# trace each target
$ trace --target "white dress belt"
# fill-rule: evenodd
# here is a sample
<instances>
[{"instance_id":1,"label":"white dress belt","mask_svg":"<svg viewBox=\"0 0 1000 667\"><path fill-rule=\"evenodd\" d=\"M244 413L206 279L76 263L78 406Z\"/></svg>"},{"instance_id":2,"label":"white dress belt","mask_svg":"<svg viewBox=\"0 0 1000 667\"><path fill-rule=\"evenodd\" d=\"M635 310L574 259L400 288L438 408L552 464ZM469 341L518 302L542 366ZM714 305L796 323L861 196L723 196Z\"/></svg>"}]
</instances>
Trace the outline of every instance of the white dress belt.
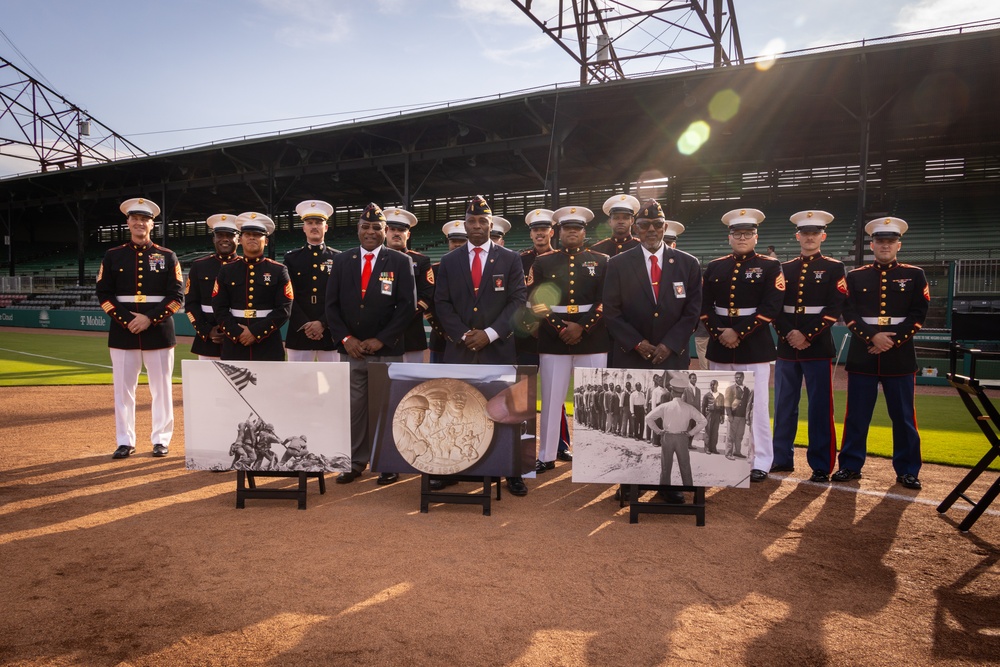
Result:
<instances>
[{"instance_id":1,"label":"white dress belt","mask_svg":"<svg viewBox=\"0 0 1000 667\"><path fill-rule=\"evenodd\" d=\"M726 308L715 306L715 310L716 314L723 316L737 317L751 315L757 312L757 308Z\"/></svg>"},{"instance_id":2,"label":"white dress belt","mask_svg":"<svg viewBox=\"0 0 1000 667\"><path fill-rule=\"evenodd\" d=\"M894 325L902 323L907 318L901 317L862 317L861 320L868 324L883 326L890 325Z\"/></svg>"},{"instance_id":3,"label":"white dress belt","mask_svg":"<svg viewBox=\"0 0 1000 667\"><path fill-rule=\"evenodd\" d=\"M258 310L250 310L252 309L245 310L229 309L232 315L239 318L251 319L265 317L271 313L272 309Z\"/></svg>"},{"instance_id":4,"label":"white dress belt","mask_svg":"<svg viewBox=\"0 0 1000 667\"><path fill-rule=\"evenodd\" d=\"M785 313L796 314L818 314L822 312L824 308L823 306L798 306L784 305L783 309Z\"/></svg>"},{"instance_id":5,"label":"white dress belt","mask_svg":"<svg viewBox=\"0 0 1000 667\"><path fill-rule=\"evenodd\" d=\"M141 295L116 295L116 299L120 302L129 303L150 303L161 302L164 298L163 296Z\"/></svg>"},{"instance_id":6,"label":"white dress belt","mask_svg":"<svg viewBox=\"0 0 1000 667\"><path fill-rule=\"evenodd\" d=\"M206 313L213 314L214 314L214 310L212 306L209 304L200 304L201 310Z\"/></svg>"},{"instance_id":7,"label":"white dress belt","mask_svg":"<svg viewBox=\"0 0 1000 667\"><path fill-rule=\"evenodd\" d=\"M593 304L586 304L584 305L554 306L549 307L553 313L572 314L591 311Z\"/></svg>"}]
</instances>

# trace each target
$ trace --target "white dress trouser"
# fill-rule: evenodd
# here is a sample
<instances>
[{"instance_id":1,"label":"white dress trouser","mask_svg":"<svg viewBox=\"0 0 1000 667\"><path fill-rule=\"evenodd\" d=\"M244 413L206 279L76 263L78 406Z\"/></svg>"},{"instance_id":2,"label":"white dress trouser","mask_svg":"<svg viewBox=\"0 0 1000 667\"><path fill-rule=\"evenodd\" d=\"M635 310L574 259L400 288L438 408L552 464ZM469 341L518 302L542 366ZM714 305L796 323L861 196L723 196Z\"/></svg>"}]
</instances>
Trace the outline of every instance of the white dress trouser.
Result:
<instances>
[{"instance_id":1,"label":"white dress trouser","mask_svg":"<svg viewBox=\"0 0 1000 667\"><path fill-rule=\"evenodd\" d=\"M751 468L768 472L773 462L773 452L772 429L769 411L769 386L771 366L770 362L735 364L710 361L711 370L754 372L753 405L752 411L753 423L750 431L751 439Z\"/></svg>"},{"instance_id":2,"label":"white dress trouser","mask_svg":"<svg viewBox=\"0 0 1000 667\"><path fill-rule=\"evenodd\" d=\"M540 446L538 458L544 462L555 461L559 444L562 410L572 378L573 369L577 367L606 368L607 352L600 353L575 355L547 354L539 354L539 372L541 379L541 423ZM575 418L575 423L582 421Z\"/></svg>"},{"instance_id":3,"label":"white dress trouser","mask_svg":"<svg viewBox=\"0 0 1000 667\"><path fill-rule=\"evenodd\" d=\"M145 364L151 398L151 444L170 445L174 424L172 393L172 377L174 362L174 348L149 350L109 348L113 370L117 446L136 446L135 417L136 391L140 370Z\"/></svg>"},{"instance_id":4,"label":"white dress trouser","mask_svg":"<svg viewBox=\"0 0 1000 667\"><path fill-rule=\"evenodd\" d=\"M328 362L341 362L341 354L335 350L301 350L286 348L287 360L291 362L311 362L315 361Z\"/></svg>"}]
</instances>

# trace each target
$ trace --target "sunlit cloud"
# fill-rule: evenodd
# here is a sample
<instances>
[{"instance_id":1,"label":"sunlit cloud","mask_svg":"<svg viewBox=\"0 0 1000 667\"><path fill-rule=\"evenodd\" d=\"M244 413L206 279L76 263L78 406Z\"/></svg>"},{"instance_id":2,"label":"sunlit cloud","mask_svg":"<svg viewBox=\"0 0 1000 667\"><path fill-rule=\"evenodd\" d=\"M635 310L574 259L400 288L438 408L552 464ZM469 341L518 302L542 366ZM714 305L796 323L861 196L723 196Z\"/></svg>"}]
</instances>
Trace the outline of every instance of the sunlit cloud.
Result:
<instances>
[{"instance_id":1,"label":"sunlit cloud","mask_svg":"<svg viewBox=\"0 0 1000 667\"><path fill-rule=\"evenodd\" d=\"M456 0L456 6L464 16L480 24L488 23L525 24L529 23L529 19L509 0ZM536 16L540 13L538 7L533 6L533 12Z\"/></svg>"},{"instance_id":2,"label":"sunlit cloud","mask_svg":"<svg viewBox=\"0 0 1000 667\"><path fill-rule=\"evenodd\" d=\"M349 35L351 28L349 8L356 6L343 0L256 0L260 6L275 15L276 23L275 34L280 41L291 46L305 46L311 43L333 43L341 41Z\"/></svg>"},{"instance_id":3,"label":"sunlit cloud","mask_svg":"<svg viewBox=\"0 0 1000 667\"><path fill-rule=\"evenodd\" d=\"M698 151L703 144L708 141L712 130L706 121L699 121L692 122L680 137L677 142L678 151L684 155L691 155Z\"/></svg>"},{"instance_id":4,"label":"sunlit cloud","mask_svg":"<svg viewBox=\"0 0 1000 667\"><path fill-rule=\"evenodd\" d=\"M893 26L898 32L908 32L941 27L994 18L1000 13L995 3L978 0L920 0L901 7Z\"/></svg>"},{"instance_id":5,"label":"sunlit cloud","mask_svg":"<svg viewBox=\"0 0 1000 667\"><path fill-rule=\"evenodd\" d=\"M716 121L725 122L737 115L741 101L739 94L729 88L716 93L710 101L708 107L710 116Z\"/></svg>"}]
</instances>

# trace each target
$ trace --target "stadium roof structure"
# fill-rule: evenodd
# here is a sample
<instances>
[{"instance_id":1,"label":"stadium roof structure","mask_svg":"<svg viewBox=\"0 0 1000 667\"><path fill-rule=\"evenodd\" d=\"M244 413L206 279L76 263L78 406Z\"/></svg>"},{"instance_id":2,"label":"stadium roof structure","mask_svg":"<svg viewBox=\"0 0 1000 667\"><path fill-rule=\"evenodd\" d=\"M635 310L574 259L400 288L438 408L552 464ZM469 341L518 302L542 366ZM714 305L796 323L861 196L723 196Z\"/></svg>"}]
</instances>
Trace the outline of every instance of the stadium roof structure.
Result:
<instances>
[{"instance_id":1,"label":"stadium roof structure","mask_svg":"<svg viewBox=\"0 0 1000 667\"><path fill-rule=\"evenodd\" d=\"M60 218L78 228L81 251L88 230L117 219L117 203L131 196L146 196L161 204L166 222L202 220L214 212L259 210L273 215L291 211L298 201L318 197L338 206L360 207L369 201L406 206L414 201L521 192L546 192L554 209L563 193L660 180L668 210L701 201L752 199L755 206L782 197L814 199L836 190L840 195L868 187L866 208L881 211L885 200L905 192L926 193L928 187L994 192L1000 176L1000 88L1000 29L879 43L778 58L766 68L759 64L703 69L583 86L521 93L492 100L349 123L0 180L0 215L14 231ZM928 181L927 163L960 159L964 166L949 177Z\"/></svg>"}]
</instances>

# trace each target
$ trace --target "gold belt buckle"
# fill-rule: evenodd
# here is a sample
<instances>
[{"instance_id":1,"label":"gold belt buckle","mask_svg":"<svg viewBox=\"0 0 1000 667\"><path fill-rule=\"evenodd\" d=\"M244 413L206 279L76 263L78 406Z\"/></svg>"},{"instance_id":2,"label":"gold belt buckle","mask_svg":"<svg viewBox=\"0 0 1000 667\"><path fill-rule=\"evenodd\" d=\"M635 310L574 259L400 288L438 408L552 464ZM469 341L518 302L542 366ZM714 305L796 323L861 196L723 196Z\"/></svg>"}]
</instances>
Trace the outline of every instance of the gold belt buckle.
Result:
<instances>
[{"instance_id":1,"label":"gold belt buckle","mask_svg":"<svg viewBox=\"0 0 1000 667\"><path fill-rule=\"evenodd\" d=\"M739 315L739 309L737 308L729 308L728 312L730 317L738 317Z\"/></svg>"},{"instance_id":2,"label":"gold belt buckle","mask_svg":"<svg viewBox=\"0 0 1000 667\"><path fill-rule=\"evenodd\" d=\"M579 312L579 307L576 305L570 305L568 306L567 307L567 314L575 314Z\"/></svg>"},{"instance_id":3,"label":"gold belt buckle","mask_svg":"<svg viewBox=\"0 0 1000 667\"><path fill-rule=\"evenodd\" d=\"M137 294L135 298L135 302L138 303L145 303L146 301L146 295L141 294Z\"/></svg>"},{"instance_id":4,"label":"gold belt buckle","mask_svg":"<svg viewBox=\"0 0 1000 667\"><path fill-rule=\"evenodd\" d=\"M244 310L244 318L251 319L256 318L257 314L256 316L257 311L252 309L248 310Z\"/></svg>"},{"instance_id":5,"label":"gold belt buckle","mask_svg":"<svg viewBox=\"0 0 1000 667\"><path fill-rule=\"evenodd\" d=\"M878 319L877 324L880 326L885 326L890 325L890 318L885 316L879 316Z\"/></svg>"},{"instance_id":6,"label":"gold belt buckle","mask_svg":"<svg viewBox=\"0 0 1000 667\"><path fill-rule=\"evenodd\" d=\"M805 312L805 307L803 306L797 306L795 309L795 313L798 314L804 314Z\"/></svg>"}]
</instances>

